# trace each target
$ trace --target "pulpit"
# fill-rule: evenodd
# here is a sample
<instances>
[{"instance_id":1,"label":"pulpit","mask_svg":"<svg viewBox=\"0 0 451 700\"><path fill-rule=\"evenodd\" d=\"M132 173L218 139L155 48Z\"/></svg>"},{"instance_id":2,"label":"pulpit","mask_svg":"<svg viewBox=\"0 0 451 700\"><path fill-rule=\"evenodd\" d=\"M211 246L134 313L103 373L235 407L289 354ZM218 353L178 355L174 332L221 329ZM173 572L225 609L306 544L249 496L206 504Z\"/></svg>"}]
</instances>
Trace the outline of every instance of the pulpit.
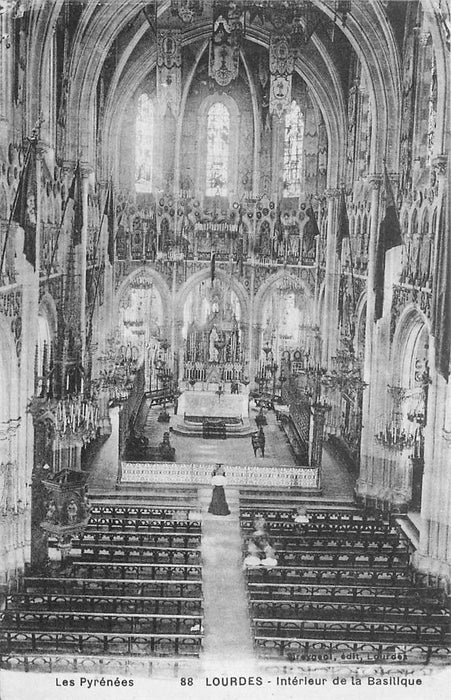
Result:
<instances>
[{"instance_id":1,"label":"pulpit","mask_svg":"<svg viewBox=\"0 0 451 700\"><path fill-rule=\"evenodd\" d=\"M44 467L36 470L33 475L33 527L39 529L44 535L35 539L41 543L40 551L34 552L34 564L47 564L48 556L47 544L49 536L56 539L57 546L63 556L70 550L73 537L77 536L85 527L89 521L90 511L86 488L87 473L65 469L51 475Z\"/></svg>"}]
</instances>

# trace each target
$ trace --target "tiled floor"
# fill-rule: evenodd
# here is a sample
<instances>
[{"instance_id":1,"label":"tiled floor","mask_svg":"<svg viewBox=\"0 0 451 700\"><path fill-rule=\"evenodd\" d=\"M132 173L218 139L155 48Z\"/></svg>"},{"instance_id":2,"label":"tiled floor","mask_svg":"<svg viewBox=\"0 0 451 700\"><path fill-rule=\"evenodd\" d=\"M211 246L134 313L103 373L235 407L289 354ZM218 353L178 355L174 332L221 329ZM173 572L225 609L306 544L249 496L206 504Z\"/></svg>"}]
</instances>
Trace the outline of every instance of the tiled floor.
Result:
<instances>
[{"instance_id":1,"label":"tiled floor","mask_svg":"<svg viewBox=\"0 0 451 700\"><path fill-rule=\"evenodd\" d=\"M187 437L171 433L171 444L176 448L176 461L203 462L221 462L227 465L247 464L251 465L260 464L267 466L283 465L288 466L294 464L291 452L285 436L277 424L274 413L270 411L267 415L268 425L264 427L266 442L265 457L254 457L250 437L229 437L225 440L213 440L196 437ZM150 444L157 445L161 442L163 433L172 425L158 423L157 418L160 411L160 407L154 406L149 410L146 421L142 428L143 432L149 439ZM255 418L258 412L253 409L250 417L252 425L256 431Z\"/></svg>"},{"instance_id":2,"label":"tiled floor","mask_svg":"<svg viewBox=\"0 0 451 700\"><path fill-rule=\"evenodd\" d=\"M221 462L226 465L275 466L294 466L294 460L286 436L277 423L273 412L267 412L267 425L264 429L266 440L265 458L254 455L250 439L229 437L225 440L213 440L184 436L171 433L171 443L176 450L176 461L182 462L205 463ZM323 497L330 499L353 499L354 478L330 445L326 443L323 453L323 470L322 477ZM90 468L89 487L95 489L114 489L116 482L118 470L117 447L117 415L113 421L113 433L100 449ZM142 433L148 438L151 445L157 445L161 442L163 435L170 427L172 423L158 423L157 418L161 408L155 405L143 416ZM255 426L256 409L251 411L251 423Z\"/></svg>"}]
</instances>

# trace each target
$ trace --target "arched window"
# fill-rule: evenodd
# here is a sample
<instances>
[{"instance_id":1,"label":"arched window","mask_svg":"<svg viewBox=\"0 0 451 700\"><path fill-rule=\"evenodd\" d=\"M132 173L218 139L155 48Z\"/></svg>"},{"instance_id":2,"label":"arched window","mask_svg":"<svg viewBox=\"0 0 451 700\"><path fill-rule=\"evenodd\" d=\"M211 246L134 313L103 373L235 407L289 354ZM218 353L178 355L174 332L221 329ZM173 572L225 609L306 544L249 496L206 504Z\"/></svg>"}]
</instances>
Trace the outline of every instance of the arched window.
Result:
<instances>
[{"instance_id":1,"label":"arched window","mask_svg":"<svg viewBox=\"0 0 451 700\"><path fill-rule=\"evenodd\" d=\"M297 196L301 193L302 181L303 153L304 121L304 117L299 105L293 99L290 109L286 112L285 121L284 155L283 166L284 190L284 196L288 197L293 196Z\"/></svg>"},{"instance_id":2,"label":"arched window","mask_svg":"<svg viewBox=\"0 0 451 700\"><path fill-rule=\"evenodd\" d=\"M152 102L147 94L143 93L139 97L137 105L136 126L135 157L136 172L135 181L135 188L136 192L150 192L152 184L153 146L153 123L154 119Z\"/></svg>"},{"instance_id":3,"label":"arched window","mask_svg":"<svg viewBox=\"0 0 451 700\"><path fill-rule=\"evenodd\" d=\"M207 148L206 171L206 196L227 196L228 192L229 155L230 137L230 113L226 106L220 102L215 102L208 111L207 120Z\"/></svg>"}]
</instances>

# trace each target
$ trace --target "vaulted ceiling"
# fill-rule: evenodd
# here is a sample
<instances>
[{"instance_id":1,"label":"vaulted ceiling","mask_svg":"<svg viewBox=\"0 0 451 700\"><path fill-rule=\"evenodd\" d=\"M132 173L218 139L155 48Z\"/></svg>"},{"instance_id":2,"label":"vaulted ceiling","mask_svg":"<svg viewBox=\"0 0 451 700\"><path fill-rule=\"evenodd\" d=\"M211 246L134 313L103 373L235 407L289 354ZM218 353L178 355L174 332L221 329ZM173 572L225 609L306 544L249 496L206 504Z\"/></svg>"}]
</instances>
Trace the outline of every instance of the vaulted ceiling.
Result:
<instances>
[{"instance_id":1,"label":"vaulted ceiling","mask_svg":"<svg viewBox=\"0 0 451 700\"><path fill-rule=\"evenodd\" d=\"M156 58L156 31L162 27L182 30L184 85L186 89L203 54L207 49L212 30L212 0L196 3L183 0L162 0L153 4L138 0L71 3L58 1L41 3L34 40L36 80L40 80L39 66L53 28L62 14L69 12L72 38L70 56L67 143L67 150L75 156L82 153L85 160L92 160L95 143L94 131L96 95L99 79L103 81L105 103L103 130L111 144L126 105L155 66ZM299 46L296 70L304 79L322 112L327 127L329 141L340 155L346 126L346 102L350 61L356 56L367 74L372 108L377 117L378 135L373 144L372 160L381 162L384 154L398 154L400 95L400 72L399 29L392 6L390 18L384 4L378 0L363 2L338 3L333 0L313 0L305 2L287 0L244 2L246 13L246 30L241 52L242 69L246 72L246 65L257 45L268 49L271 35L275 32L293 32L294 22L298 25ZM190 22L177 9L186 5L202 5L202 12L194 13ZM332 185L339 177L339 157L329 170Z\"/></svg>"}]
</instances>

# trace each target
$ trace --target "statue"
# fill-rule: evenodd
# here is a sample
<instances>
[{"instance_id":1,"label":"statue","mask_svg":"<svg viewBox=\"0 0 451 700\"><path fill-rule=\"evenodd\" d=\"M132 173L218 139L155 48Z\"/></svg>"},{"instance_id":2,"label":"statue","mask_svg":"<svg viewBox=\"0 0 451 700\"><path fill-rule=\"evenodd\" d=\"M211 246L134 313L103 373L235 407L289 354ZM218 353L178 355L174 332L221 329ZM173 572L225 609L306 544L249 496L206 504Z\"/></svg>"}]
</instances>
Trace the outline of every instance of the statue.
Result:
<instances>
[{"instance_id":1,"label":"statue","mask_svg":"<svg viewBox=\"0 0 451 700\"><path fill-rule=\"evenodd\" d=\"M67 516L68 524L73 524L77 522L78 514L78 507L74 499L71 499L71 500L67 506Z\"/></svg>"},{"instance_id":2,"label":"statue","mask_svg":"<svg viewBox=\"0 0 451 700\"><path fill-rule=\"evenodd\" d=\"M219 339L219 335L215 326L214 325L210 333L209 340L209 362L218 362L218 351L215 344Z\"/></svg>"},{"instance_id":3,"label":"statue","mask_svg":"<svg viewBox=\"0 0 451 700\"><path fill-rule=\"evenodd\" d=\"M159 446L159 455L162 460L168 460L173 461L175 458L175 448L171 446L170 441L170 432L164 432L162 441Z\"/></svg>"}]
</instances>

